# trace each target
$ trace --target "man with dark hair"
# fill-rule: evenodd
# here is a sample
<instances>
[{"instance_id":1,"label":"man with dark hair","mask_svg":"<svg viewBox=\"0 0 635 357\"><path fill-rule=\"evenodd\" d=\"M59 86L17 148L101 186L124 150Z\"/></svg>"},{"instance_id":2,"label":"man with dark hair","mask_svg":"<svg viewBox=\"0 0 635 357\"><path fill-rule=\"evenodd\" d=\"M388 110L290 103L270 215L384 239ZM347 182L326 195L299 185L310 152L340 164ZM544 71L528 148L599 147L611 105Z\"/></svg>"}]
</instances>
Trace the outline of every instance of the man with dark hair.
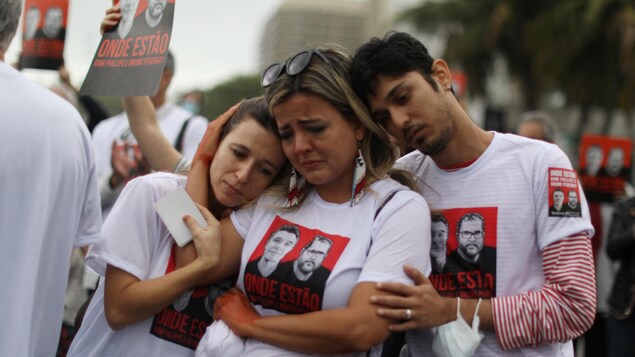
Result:
<instances>
[{"instance_id":1,"label":"man with dark hair","mask_svg":"<svg viewBox=\"0 0 635 357\"><path fill-rule=\"evenodd\" d=\"M571 340L590 328L595 315L596 295L590 238L594 232L587 213L577 217L552 217L548 216L549 204L550 174L566 172L579 185L567 156L555 146L539 141L529 141L514 135L486 131L478 127L465 111L452 93L452 75L446 61L432 58L423 44L406 33L390 33L383 38L375 38L358 49L351 66L352 85L359 97L368 105L371 116L393 136L416 150L400 159L398 164L419 177L419 189L433 211L476 209L488 212L487 223L491 227L491 244L496 247L495 283L490 286L491 298L483 298L477 310L478 297L488 296L484 290L477 295L461 296L460 315L470 325L476 312L485 335L481 342L476 343L474 356L503 356L513 349L523 349L510 353L545 355L573 355ZM410 330L406 336L411 355L422 356L432 355L432 334L426 329L456 322L459 300L451 296L439 296L430 281L419 271L404 267L417 286L383 283L378 288L400 296L382 295L373 297L380 315L402 321L393 324L393 330ZM455 277L465 284L478 284L468 273ZM581 193L580 202L584 207L587 201Z\"/></svg>"},{"instance_id":2,"label":"man with dark hair","mask_svg":"<svg viewBox=\"0 0 635 357\"><path fill-rule=\"evenodd\" d=\"M94 157L89 134L80 115L72 105L49 90L29 80L5 62L5 54L18 26L22 4L20 0L0 0L0 119L0 138L2 145L0 164L3 168L0 180L0 237L2 244L0 251L0 337L0 356L54 356L58 345L63 317L65 293L68 281L71 256L74 247L91 245L99 240L101 221Z\"/></svg>"},{"instance_id":3,"label":"man with dark hair","mask_svg":"<svg viewBox=\"0 0 635 357\"><path fill-rule=\"evenodd\" d=\"M440 273L442 272L446 262L447 256L447 242L449 230L447 221L443 215L439 213L431 213L431 245L430 252L432 268L432 272Z\"/></svg>"},{"instance_id":4,"label":"man with dark hair","mask_svg":"<svg viewBox=\"0 0 635 357\"><path fill-rule=\"evenodd\" d=\"M299 281L307 281L312 277L320 281L320 283L325 283L326 279L319 278L319 276L324 276L325 272L327 278L330 272L322 266L322 262L327 255L333 243L331 239L318 235L309 243L304 247L303 247L298 258L293 262L293 270L296 277Z\"/></svg>"},{"instance_id":5,"label":"man with dark hair","mask_svg":"<svg viewBox=\"0 0 635 357\"><path fill-rule=\"evenodd\" d=\"M565 210L564 203L564 193L562 189L558 188L557 188L553 191L552 196L553 204L550 208L549 213L550 216L555 215L564 215Z\"/></svg>"},{"instance_id":6,"label":"man with dark hair","mask_svg":"<svg viewBox=\"0 0 635 357\"><path fill-rule=\"evenodd\" d=\"M565 206L565 210L568 212L572 212L581 213L581 208L579 203L578 194L576 190L574 189L570 189L567 193L567 203Z\"/></svg>"},{"instance_id":7,"label":"man with dark hair","mask_svg":"<svg viewBox=\"0 0 635 357\"><path fill-rule=\"evenodd\" d=\"M250 273L266 277L270 277L278 267L280 260L284 258L297 244L300 235L298 227L294 225L283 225L271 233L265 244L264 251L261 257L251 261L246 265L245 274Z\"/></svg>"},{"instance_id":8,"label":"man with dark hair","mask_svg":"<svg viewBox=\"0 0 635 357\"><path fill-rule=\"evenodd\" d=\"M520 122L518 125L517 132L518 135L551 143L556 143L559 135L558 129L552 117L546 112L538 110L534 110L526 112L521 115Z\"/></svg>"},{"instance_id":9,"label":"man with dark hair","mask_svg":"<svg viewBox=\"0 0 635 357\"><path fill-rule=\"evenodd\" d=\"M482 272L481 276L495 276L496 272L496 253L493 248L484 245L485 237L485 221L483 216L477 213L467 213L460 218L457 225L456 233L457 249L449 255L443 271L455 274L462 272L478 271ZM457 286L461 289L461 283Z\"/></svg>"}]
</instances>

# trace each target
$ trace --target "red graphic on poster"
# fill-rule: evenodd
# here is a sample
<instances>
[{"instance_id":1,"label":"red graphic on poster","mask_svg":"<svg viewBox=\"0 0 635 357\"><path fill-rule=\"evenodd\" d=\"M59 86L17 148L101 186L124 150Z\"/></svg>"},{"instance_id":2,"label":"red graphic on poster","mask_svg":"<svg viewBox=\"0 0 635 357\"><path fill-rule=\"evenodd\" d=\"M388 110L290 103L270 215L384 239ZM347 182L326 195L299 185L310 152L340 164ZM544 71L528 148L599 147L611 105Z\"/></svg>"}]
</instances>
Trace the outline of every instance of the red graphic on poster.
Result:
<instances>
[{"instance_id":1,"label":"red graphic on poster","mask_svg":"<svg viewBox=\"0 0 635 357\"><path fill-rule=\"evenodd\" d=\"M597 201L612 202L615 198L623 195L625 182L629 181L631 174L631 163L632 139L593 135L586 135L581 138L579 150L579 174L581 183L587 198L590 201Z\"/></svg>"},{"instance_id":2,"label":"red graphic on poster","mask_svg":"<svg viewBox=\"0 0 635 357\"><path fill-rule=\"evenodd\" d=\"M549 217L581 217L580 193L577 175L574 170L559 168L549 168L548 171Z\"/></svg>"},{"instance_id":3,"label":"red graphic on poster","mask_svg":"<svg viewBox=\"0 0 635 357\"><path fill-rule=\"evenodd\" d=\"M99 45L80 93L91 95L108 95L125 96L154 95L157 91L168 53L176 0L118 0L121 11L121 19L117 26L105 32Z\"/></svg>"},{"instance_id":4,"label":"red graphic on poster","mask_svg":"<svg viewBox=\"0 0 635 357\"><path fill-rule=\"evenodd\" d=\"M170 305L163 310L156 314L150 328L150 333L161 339L177 344L190 349L195 350L206 329L213 321L213 308L215 299L231 288L235 284L231 278L223 281L206 286L186 291ZM175 246L173 245L165 274L167 274L175 270L176 263L175 254Z\"/></svg>"},{"instance_id":5,"label":"red graphic on poster","mask_svg":"<svg viewBox=\"0 0 635 357\"><path fill-rule=\"evenodd\" d=\"M432 238L431 261L434 268L429 278L439 294L448 297L475 298L490 298L496 296L496 267L497 223L498 209L494 207L479 207L477 208L459 208L435 211L432 220ZM444 246L435 241L445 239L446 250L439 252L437 247Z\"/></svg>"},{"instance_id":6,"label":"red graphic on poster","mask_svg":"<svg viewBox=\"0 0 635 357\"><path fill-rule=\"evenodd\" d=\"M68 0L26 0L23 17L22 38L22 51L20 57L20 66L23 68L31 68L57 70L63 63L63 54L67 21L68 5Z\"/></svg>"},{"instance_id":7,"label":"red graphic on poster","mask_svg":"<svg viewBox=\"0 0 635 357\"><path fill-rule=\"evenodd\" d=\"M246 266L243 280L246 294L252 304L290 314L297 314L320 310L322 306L323 295L327 279L349 242L349 238L330 234L298 225L277 216L252 254Z\"/></svg>"}]
</instances>

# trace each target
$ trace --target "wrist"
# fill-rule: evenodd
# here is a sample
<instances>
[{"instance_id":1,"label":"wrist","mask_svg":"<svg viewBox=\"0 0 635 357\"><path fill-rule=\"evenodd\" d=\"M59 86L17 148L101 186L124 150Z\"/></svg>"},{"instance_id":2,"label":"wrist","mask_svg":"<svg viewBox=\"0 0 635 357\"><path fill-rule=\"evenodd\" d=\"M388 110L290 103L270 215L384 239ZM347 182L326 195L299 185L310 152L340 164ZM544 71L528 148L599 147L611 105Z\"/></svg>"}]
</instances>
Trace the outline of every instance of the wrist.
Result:
<instances>
[{"instance_id":1,"label":"wrist","mask_svg":"<svg viewBox=\"0 0 635 357\"><path fill-rule=\"evenodd\" d=\"M447 323L452 322L458 319L457 313L458 305L458 298L453 297L451 298L446 298L446 308L444 309L445 313L445 317L444 324Z\"/></svg>"},{"instance_id":2,"label":"wrist","mask_svg":"<svg viewBox=\"0 0 635 357\"><path fill-rule=\"evenodd\" d=\"M196 160L195 161L202 164L207 167L209 167L214 158L213 155L210 155L206 153L202 153L202 152L196 156Z\"/></svg>"},{"instance_id":3,"label":"wrist","mask_svg":"<svg viewBox=\"0 0 635 357\"><path fill-rule=\"evenodd\" d=\"M121 184L123 180L120 176L113 173L110 178L109 181L109 185L111 189L115 189L117 187Z\"/></svg>"}]
</instances>

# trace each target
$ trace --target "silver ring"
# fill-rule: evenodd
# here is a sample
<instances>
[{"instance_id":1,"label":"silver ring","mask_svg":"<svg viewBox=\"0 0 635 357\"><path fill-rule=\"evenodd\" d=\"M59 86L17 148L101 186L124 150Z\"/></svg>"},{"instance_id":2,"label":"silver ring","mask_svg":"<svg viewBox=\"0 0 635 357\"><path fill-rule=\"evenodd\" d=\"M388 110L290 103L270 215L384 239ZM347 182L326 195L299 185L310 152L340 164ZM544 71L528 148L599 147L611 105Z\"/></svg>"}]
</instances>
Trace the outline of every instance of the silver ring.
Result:
<instances>
[{"instance_id":1,"label":"silver ring","mask_svg":"<svg viewBox=\"0 0 635 357\"><path fill-rule=\"evenodd\" d=\"M412 310L410 309L405 309L405 316L404 320L408 321L409 320L412 318Z\"/></svg>"}]
</instances>

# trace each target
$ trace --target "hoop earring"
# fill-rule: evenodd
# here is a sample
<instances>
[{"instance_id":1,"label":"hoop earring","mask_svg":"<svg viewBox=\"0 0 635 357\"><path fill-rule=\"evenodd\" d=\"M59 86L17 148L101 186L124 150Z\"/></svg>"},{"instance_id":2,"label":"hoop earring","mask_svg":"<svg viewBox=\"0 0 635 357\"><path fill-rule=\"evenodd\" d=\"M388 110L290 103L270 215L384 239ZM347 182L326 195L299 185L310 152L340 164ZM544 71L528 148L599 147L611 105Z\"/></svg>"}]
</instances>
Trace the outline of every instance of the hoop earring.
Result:
<instances>
[{"instance_id":1,"label":"hoop earring","mask_svg":"<svg viewBox=\"0 0 635 357\"><path fill-rule=\"evenodd\" d=\"M362 154L361 149L358 149L357 154L354 160L354 173L352 185L352 190L350 202L351 207L360 201L365 191L366 181L366 164Z\"/></svg>"},{"instance_id":2,"label":"hoop earring","mask_svg":"<svg viewBox=\"0 0 635 357\"><path fill-rule=\"evenodd\" d=\"M287 200L285 207L289 208L293 207L298 206L304 197L306 190L306 179L293 168L292 169Z\"/></svg>"}]
</instances>

